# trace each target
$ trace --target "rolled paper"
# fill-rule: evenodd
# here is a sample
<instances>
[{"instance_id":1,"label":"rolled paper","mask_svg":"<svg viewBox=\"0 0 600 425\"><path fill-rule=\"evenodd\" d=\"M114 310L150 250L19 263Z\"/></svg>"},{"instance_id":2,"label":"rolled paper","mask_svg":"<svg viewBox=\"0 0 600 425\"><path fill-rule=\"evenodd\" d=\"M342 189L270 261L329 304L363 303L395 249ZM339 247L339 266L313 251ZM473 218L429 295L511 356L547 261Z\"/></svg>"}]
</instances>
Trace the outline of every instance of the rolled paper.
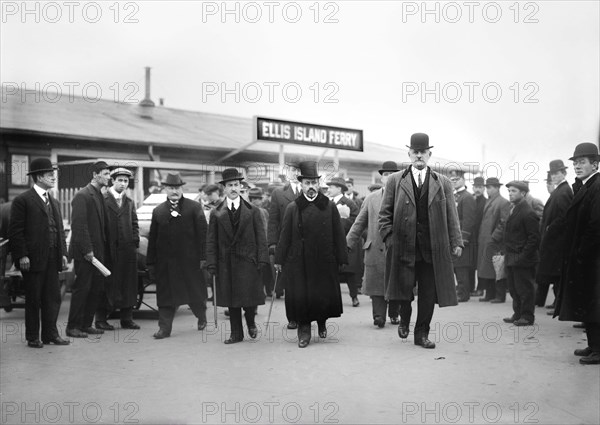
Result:
<instances>
[{"instance_id":1,"label":"rolled paper","mask_svg":"<svg viewBox=\"0 0 600 425\"><path fill-rule=\"evenodd\" d=\"M99 260L94 257L91 262L101 273L104 277L107 277L111 275L111 273Z\"/></svg>"}]
</instances>

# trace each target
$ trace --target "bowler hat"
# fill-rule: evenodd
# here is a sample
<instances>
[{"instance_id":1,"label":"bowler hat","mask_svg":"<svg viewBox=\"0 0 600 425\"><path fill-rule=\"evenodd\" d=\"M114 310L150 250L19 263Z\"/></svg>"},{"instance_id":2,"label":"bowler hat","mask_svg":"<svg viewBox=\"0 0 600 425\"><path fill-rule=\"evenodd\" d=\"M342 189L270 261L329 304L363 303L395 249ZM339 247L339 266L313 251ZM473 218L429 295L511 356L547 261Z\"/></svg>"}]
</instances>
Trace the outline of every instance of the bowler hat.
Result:
<instances>
[{"instance_id":1,"label":"bowler hat","mask_svg":"<svg viewBox=\"0 0 600 425\"><path fill-rule=\"evenodd\" d=\"M240 181L244 179L244 178L239 172L236 168L228 168L222 171L222 179L219 183L224 185L227 182L235 180L239 180Z\"/></svg>"},{"instance_id":2,"label":"bowler hat","mask_svg":"<svg viewBox=\"0 0 600 425\"><path fill-rule=\"evenodd\" d=\"M395 172L399 171L397 164L393 161L386 161L382 164L382 168L378 171L381 176L384 172Z\"/></svg>"},{"instance_id":3,"label":"bowler hat","mask_svg":"<svg viewBox=\"0 0 600 425\"><path fill-rule=\"evenodd\" d=\"M417 150L417 151L429 149L433 148L433 146L429 146L429 136L424 133L416 133L411 136L411 142L410 146L407 145L410 149Z\"/></svg>"},{"instance_id":4,"label":"bowler hat","mask_svg":"<svg viewBox=\"0 0 600 425\"><path fill-rule=\"evenodd\" d=\"M255 188L251 188L248 193L248 197L251 199L262 199L263 197L263 190L259 187L253 187Z\"/></svg>"},{"instance_id":5,"label":"bowler hat","mask_svg":"<svg viewBox=\"0 0 600 425\"><path fill-rule=\"evenodd\" d=\"M187 183L183 182L179 173L168 173L165 180L161 181L162 185L169 186L178 187L183 185Z\"/></svg>"},{"instance_id":6,"label":"bowler hat","mask_svg":"<svg viewBox=\"0 0 600 425\"><path fill-rule=\"evenodd\" d=\"M342 190L344 192L348 191L348 189L343 178L337 177L335 177L326 183L328 186L333 185L339 186Z\"/></svg>"},{"instance_id":7,"label":"bowler hat","mask_svg":"<svg viewBox=\"0 0 600 425\"><path fill-rule=\"evenodd\" d=\"M595 144L587 142L589 143L581 143L576 146L573 156L568 160L573 160L579 157L583 157L587 156L594 157L598 160L599 154L598 148Z\"/></svg>"},{"instance_id":8,"label":"bowler hat","mask_svg":"<svg viewBox=\"0 0 600 425\"><path fill-rule=\"evenodd\" d=\"M29 172L26 174L29 175L43 173L56 170L58 167L54 166L48 158L37 158L32 160L29 167Z\"/></svg>"},{"instance_id":9,"label":"bowler hat","mask_svg":"<svg viewBox=\"0 0 600 425\"><path fill-rule=\"evenodd\" d=\"M529 192L529 187L528 182L515 180L506 184L506 188L514 187L521 191L525 192Z\"/></svg>"},{"instance_id":10,"label":"bowler hat","mask_svg":"<svg viewBox=\"0 0 600 425\"><path fill-rule=\"evenodd\" d=\"M473 185L476 186L484 186L484 181L483 177L475 177L474 180Z\"/></svg>"},{"instance_id":11,"label":"bowler hat","mask_svg":"<svg viewBox=\"0 0 600 425\"><path fill-rule=\"evenodd\" d=\"M303 179L318 179L321 177L318 173L317 168L317 161L303 161L298 164L298 168L300 169L300 175L297 176L298 181L301 181Z\"/></svg>"},{"instance_id":12,"label":"bowler hat","mask_svg":"<svg viewBox=\"0 0 600 425\"><path fill-rule=\"evenodd\" d=\"M553 173L567 169L568 167L565 166L562 160L558 159L559 160L554 160L549 163L549 169L548 173L552 174Z\"/></svg>"},{"instance_id":13,"label":"bowler hat","mask_svg":"<svg viewBox=\"0 0 600 425\"><path fill-rule=\"evenodd\" d=\"M129 170L125 168L119 167L113 170L112 170L110 174L111 178L114 178L120 175L123 175L129 178L131 178L133 177L133 173Z\"/></svg>"},{"instance_id":14,"label":"bowler hat","mask_svg":"<svg viewBox=\"0 0 600 425\"><path fill-rule=\"evenodd\" d=\"M491 177L487 179L485 183L485 186L497 186L499 187L503 184L501 183L500 183L498 178L494 177Z\"/></svg>"}]
</instances>

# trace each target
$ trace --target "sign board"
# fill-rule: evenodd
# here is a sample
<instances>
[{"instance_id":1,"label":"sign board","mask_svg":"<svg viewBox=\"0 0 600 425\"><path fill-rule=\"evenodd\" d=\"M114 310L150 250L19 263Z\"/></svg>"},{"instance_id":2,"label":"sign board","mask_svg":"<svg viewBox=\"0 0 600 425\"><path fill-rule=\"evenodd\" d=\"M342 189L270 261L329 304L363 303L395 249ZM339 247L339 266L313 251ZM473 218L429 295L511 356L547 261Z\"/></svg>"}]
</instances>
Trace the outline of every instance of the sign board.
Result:
<instances>
[{"instance_id":1,"label":"sign board","mask_svg":"<svg viewBox=\"0 0 600 425\"><path fill-rule=\"evenodd\" d=\"M261 117L255 117L254 128L255 141L270 141L282 143L306 145L324 148L341 149L363 152L363 131L359 130L304 123L279 120Z\"/></svg>"}]
</instances>

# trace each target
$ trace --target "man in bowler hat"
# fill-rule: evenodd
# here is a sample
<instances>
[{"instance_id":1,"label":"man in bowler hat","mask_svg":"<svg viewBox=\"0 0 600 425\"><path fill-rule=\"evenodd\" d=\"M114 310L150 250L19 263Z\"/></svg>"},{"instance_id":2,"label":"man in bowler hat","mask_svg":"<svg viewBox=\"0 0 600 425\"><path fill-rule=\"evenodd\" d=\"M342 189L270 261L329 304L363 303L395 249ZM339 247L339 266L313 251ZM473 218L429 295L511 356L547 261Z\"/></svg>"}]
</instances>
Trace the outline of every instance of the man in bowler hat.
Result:
<instances>
[{"instance_id":1,"label":"man in bowler hat","mask_svg":"<svg viewBox=\"0 0 600 425\"><path fill-rule=\"evenodd\" d=\"M34 182L33 187L15 198L12 204L10 223L8 232L11 252L16 261L16 267L22 272L25 291L25 328L28 347L42 348L44 344L66 345L70 342L61 338L56 325L61 303L60 287L58 273L67 268L67 253L62 218L57 200L52 197L48 191L56 185L56 168L48 158L37 158L31 162L28 174ZM41 312L41 342L40 339L40 310Z\"/></svg>"},{"instance_id":2,"label":"man in bowler hat","mask_svg":"<svg viewBox=\"0 0 600 425\"><path fill-rule=\"evenodd\" d=\"M379 219L379 230L386 247L386 298L390 300L400 300L400 323L398 331L400 338L407 339L412 310L411 303L414 298L413 289L418 281L418 311L414 334L414 344L426 348L435 348L435 343L428 339L435 303L441 307L457 305L457 300L452 262L462 254L463 245L452 185L448 178L432 170L427 164L431 156L431 148L428 135L423 133L412 134L408 156L413 164L402 173L396 173L390 176L385 188Z\"/></svg>"},{"instance_id":3,"label":"man in bowler hat","mask_svg":"<svg viewBox=\"0 0 600 425\"><path fill-rule=\"evenodd\" d=\"M256 309L258 305L263 305L265 298L261 276L261 269L269 263L264 222L259 208L251 204L241 197L240 193L243 177L235 167L223 170L221 183L224 187L226 198L220 205L211 212L208 235L207 252L207 268L210 274L216 277L217 306L228 307L231 327L231 336L223 343L232 344L243 341L242 309L243 308L249 336L255 339L258 331L255 321Z\"/></svg>"},{"instance_id":4,"label":"man in bowler hat","mask_svg":"<svg viewBox=\"0 0 600 425\"><path fill-rule=\"evenodd\" d=\"M207 224L201 204L183 196L182 186L185 184L178 173L168 173L163 183L168 199L153 210L148 242L147 264L151 280L156 281L157 301L159 312L159 330L152 336L156 339L163 339L171 335L174 316L180 305L188 304L197 319L197 330L204 330L206 326L206 306L207 290L201 270L205 263L206 253Z\"/></svg>"},{"instance_id":5,"label":"man in bowler hat","mask_svg":"<svg viewBox=\"0 0 600 425\"><path fill-rule=\"evenodd\" d=\"M600 174L598 170L600 158L597 145L590 143L582 143L577 145L571 158L576 176L576 180L573 186L574 198L566 214L566 236L564 245L562 273L555 313L561 321L571 321L584 322L588 341L588 347L575 350L574 354L581 357L579 361L583 364L600 364Z\"/></svg>"},{"instance_id":6,"label":"man in bowler hat","mask_svg":"<svg viewBox=\"0 0 600 425\"><path fill-rule=\"evenodd\" d=\"M75 263L75 272L76 276L72 289L72 295L66 334L71 337L84 338L91 334L103 334L103 330L91 327L100 298L100 294L104 288L105 278L92 263L94 258L102 263L107 267L111 266L107 242L108 238L108 223L106 207L102 189L108 185L110 178L109 165L103 161L98 161L91 166L92 180L88 185L76 193L72 201L72 222L71 229L72 233L70 249Z\"/></svg>"}]
</instances>

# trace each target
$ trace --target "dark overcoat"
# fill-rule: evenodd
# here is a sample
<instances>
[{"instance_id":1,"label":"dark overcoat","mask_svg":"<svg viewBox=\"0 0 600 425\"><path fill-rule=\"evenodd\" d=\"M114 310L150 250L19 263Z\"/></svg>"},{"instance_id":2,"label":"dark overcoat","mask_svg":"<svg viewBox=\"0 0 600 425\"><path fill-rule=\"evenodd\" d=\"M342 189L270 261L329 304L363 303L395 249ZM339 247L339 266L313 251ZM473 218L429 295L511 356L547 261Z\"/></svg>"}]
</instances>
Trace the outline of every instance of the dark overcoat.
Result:
<instances>
[{"instance_id":1,"label":"dark overcoat","mask_svg":"<svg viewBox=\"0 0 600 425\"><path fill-rule=\"evenodd\" d=\"M415 277L417 210L414 191L409 169L390 175L386 186L379 216L379 229L382 239L386 244L386 300L412 300ZM431 246L437 296L437 301L440 307L457 305L457 300L454 276L452 250L456 247L463 247L456 205L452 185L448 178L430 169L428 204L428 210Z\"/></svg>"},{"instance_id":2,"label":"dark overcoat","mask_svg":"<svg viewBox=\"0 0 600 425\"><path fill-rule=\"evenodd\" d=\"M72 201L71 233L70 250L72 258L78 261L87 261L84 257L86 254L93 251L94 257L110 268L110 257L107 256L108 252L107 247L107 235L108 231L106 218L107 214L106 207L97 194L97 190L90 183L75 194Z\"/></svg>"},{"instance_id":3,"label":"dark overcoat","mask_svg":"<svg viewBox=\"0 0 600 425\"><path fill-rule=\"evenodd\" d=\"M461 256L454 261L454 268L463 267L473 268L476 267L476 243L474 239L476 235L475 231L477 215L477 208L475 198L465 189L456 193L455 197L461 232L464 248Z\"/></svg>"},{"instance_id":4,"label":"dark overcoat","mask_svg":"<svg viewBox=\"0 0 600 425\"><path fill-rule=\"evenodd\" d=\"M593 176L578 190L574 187L575 195L566 215L566 234L562 273L555 313L562 321L578 321L586 323L600 323L600 173Z\"/></svg>"},{"instance_id":5,"label":"dark overcoat","mask_svg":"<svg viewBox=\"0 0 600 425\"><path fill-rule=\"evenodd\" d=\"M338 273L338 267L348 262L345 235L337 208L327 197L319 193L314 201L310 202L302 195L288 205L285 212L280 240L277 246L275 263L283 266L282 272L287 280L285 302L288 319L300 322L307 322L341 316L343 311Z\"/></svg>"},{"instance_id":6,"label":"dark overcoat","mask_svg":"<svg viewBox=\"0 0 600 425\"><path fill-rule=\"evenodd\" d=\"M122 199L122 204L120 208L112 194L109 190L104 196L108 215L108 243L111 256L111 275L107 278L105 285L107 297L113 307L120 308L130 307L136 304L138 289L137 250L140 242L138 220L133 200L124 195Z\"/></svg>"},{"instance_id":7,"label":"dark overcoat","mask_svg":"<svg viewBox=\"0 0 600 425\"><path fill-rule=\"evenodd\" d=\"M363 252L361 246L351 250L348 255L348 265L342 267L341 272L346 273L359 274L362 278L363 270ZM359 212L359 208L354 201L342 195L335 205L346 205L350 210L350 214L348 218L341 218L341 222L345 233L347 235L355 221Z\"/></svg>"},{"instance_id":8,"label":"dark overcoat","mask_svg":"<svg viewBox=\"0 0 600 425\"><path fill-rule=\"evenodd\" d=\"M240 198L240 217L237 232L233 227L228 211L227 202L223 201L220 205L211 212L208 235L207 248L207 266L216 268L217 272L216 279L217 305L223 307L250 307L264 304L265 296L261 274L260 270L264 264L269 264L268 251L263 219L260 209Z\"/></svg>"},{"instance_id":9,"label":"dark overcoat","mask_svg":"<svg viewBox=\"0 0 600 425\"><path fill-rule=\"evenodd\" d=\"M573 192L567 181L562 181L556 188L549 198L546 204L540 226L541 235L540 252L540 262L538 266L536 279L538 283L544 284L557 283L560 278L563 254L566 235L566 224L565 219L567 211L573 198Z\"/></svg>"},{"instance_id":10,"label":"dark overcoat","mask_svg":"<svg viewBox=\"0 0 600 425\"><path fill-rule=\"evenodd\" d=\"M30 272L42 272L46 270L49 254L49 238L48 211L44 202L35 190L31 188L15 198L12 203L8 233L10 247L15 265L19 268L19 259L26 256L30 259ZM49 195L49 201L52 208L53 217L57 227L58 246L57 269L62 270L62 257L67 255L64 229L58 201Z\"/></svg>"},{"instance_id":11,"label":"dark overcoat","mask_svg":"<svg viewBox=\"0 0 600 425\"><path fill-rule=\"evenodd\" d=\"M494 196L487 199L483 212L483 216L479 230L478 243L477 266L477 274L479 278L491 279L496 280L496 275L492 261L492 257L502 250L502 237L505 223L510 210L510 202L504 198L499 193Z\"/></svg>"},{"instance_id":12,"label":"dark overcoat","mask_svg":"<svg viewBox=\"0 0 600 425\"><path fill-rule=\"evenodd\" d=\"M522 201L515 205L513 211L509 216L504 227L503 242L505 250L505 265L508 267L517 267L526 268L535 267L539 260L538 250L540 238L539 227L539 217L525 198Z\"/></svg>"},{"instance_id":13,"label":"dark overcoat","mask_svg":"<svg viewBox=\"0 0 600 425\"><path fill-rule=\"evenodd\" d=\"M277 188L272 192L268 220L268 245L273 245L278 243L281 231L284 213L288 204L296 199L297 195L295 195L289 183L288 183L282 188Z\"/></svg>"},{"instance_id":14,"label":"dark overcoat","mask_svg":"<svg viewBox=\"0 0 600 425\"><path fill-rule=\"evenodd\" d=\"M157 298L158 307L176 306L192 303L204 302L207 297L207 291L201 270L201 261L206 259L206 248L207 224L201 204L195 201L183 197L178 201L180 216L174 217L170 214L169 200L157 206L153 211L148 242L147 265L155 267Z\"/></svg>"}]
</instances>

